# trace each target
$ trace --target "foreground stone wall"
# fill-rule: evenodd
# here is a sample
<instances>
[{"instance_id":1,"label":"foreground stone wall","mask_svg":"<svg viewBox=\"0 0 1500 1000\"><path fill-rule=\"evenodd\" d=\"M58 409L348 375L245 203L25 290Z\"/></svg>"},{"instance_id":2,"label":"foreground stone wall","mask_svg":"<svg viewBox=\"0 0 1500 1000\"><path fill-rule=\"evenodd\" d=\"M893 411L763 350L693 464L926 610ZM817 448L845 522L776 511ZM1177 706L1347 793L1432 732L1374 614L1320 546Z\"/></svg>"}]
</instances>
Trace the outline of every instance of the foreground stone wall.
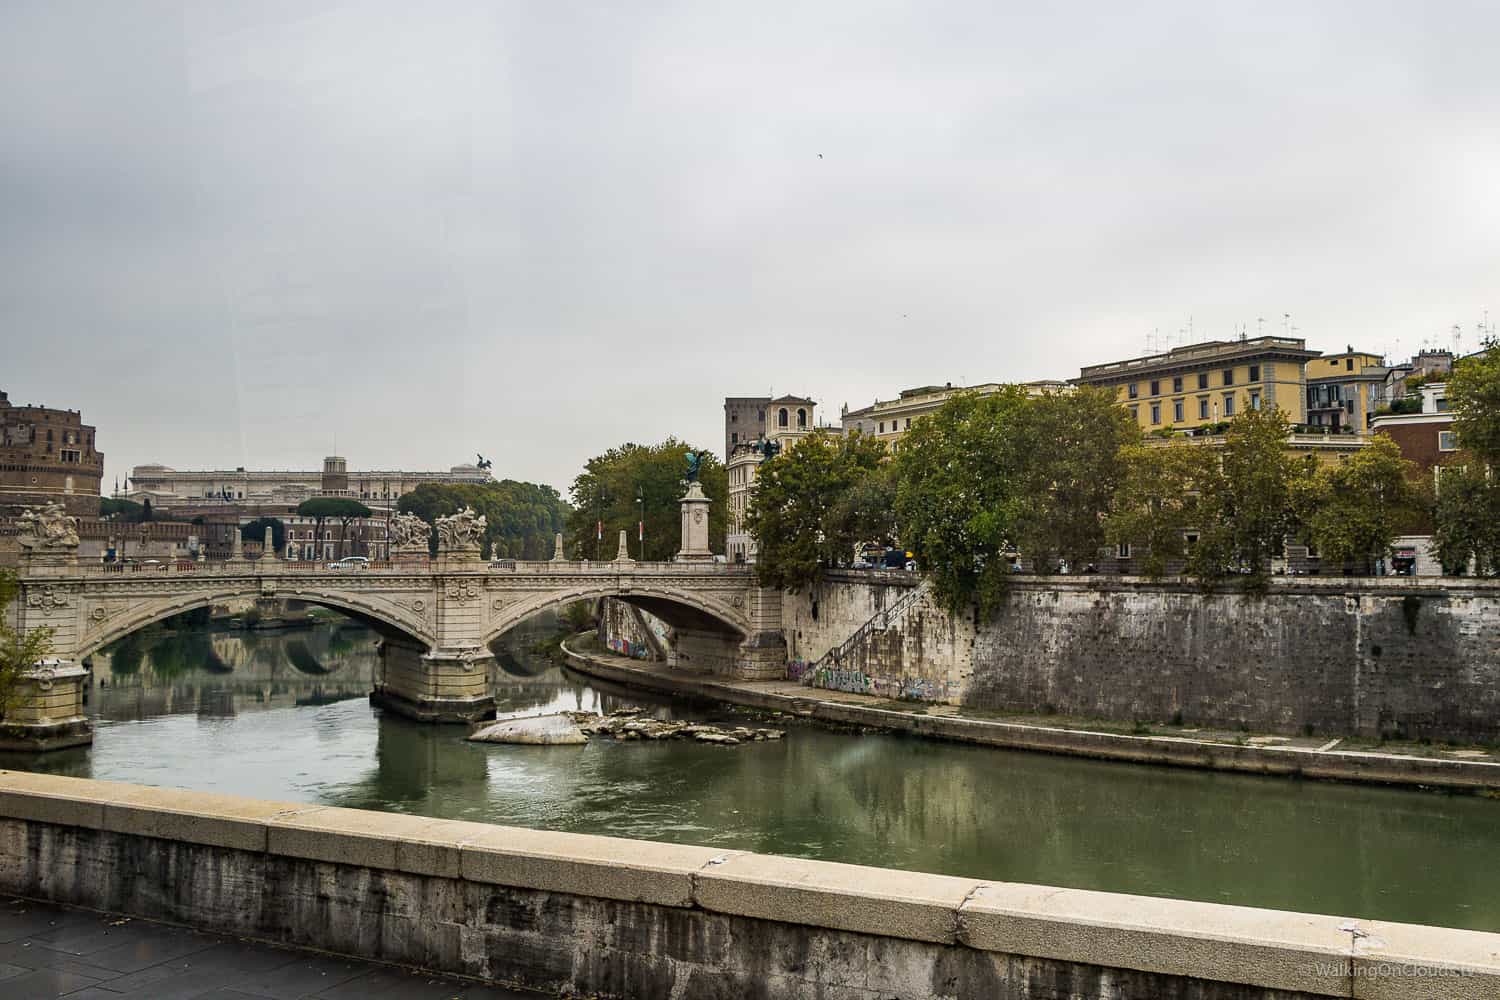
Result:
<instances>
[{"instance_id":1,"label":"foreground stone wall","mask_svg":"<svg viewBox=\"0 0 1500 1000\"><path fill-rule=\"evenodd\" d=\"M893 1000L912 998L1235 1000L1321 997L1474 998L1500 996L1500 935L1363 921L1357 939L1339 918L910 873L693 847L555 833L0 771L0 892L181 923L210 930L570 995L651 998Z\"/></svg>"},{"instance_id":2,"label":"foreground stone wall","mask_svg":"<svg viewBox=\"0 0 1500 1000\"><path fill-rule=\"evenodd\" d=\"M1277 732L1485 742L1500 740L1500 587L1492 583L1406 579L1327 579L1276 582L1269 594L1213 593L1176 583L1095 577L1017 579L1006 604L991 622L954 618L925 596L883 630L873 630L833 670L818 675L818 685L998 710L1232 727ZM845 576L786 600L786 626L800 658L815 661L906 588L897 581Z\"/></svg>"}]
</instances>

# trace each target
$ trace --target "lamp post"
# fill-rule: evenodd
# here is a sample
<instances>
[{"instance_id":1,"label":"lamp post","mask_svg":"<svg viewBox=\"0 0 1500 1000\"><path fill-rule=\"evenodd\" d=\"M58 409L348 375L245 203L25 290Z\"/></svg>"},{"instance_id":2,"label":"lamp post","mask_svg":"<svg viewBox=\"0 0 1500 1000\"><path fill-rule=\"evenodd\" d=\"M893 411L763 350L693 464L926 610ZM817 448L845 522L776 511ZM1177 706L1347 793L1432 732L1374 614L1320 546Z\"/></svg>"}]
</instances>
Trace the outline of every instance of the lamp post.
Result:
<instances>
[{"instance_id":1,"label":"lamp post","mask_svg":"<svg viewBox=\"0 0 1500 1000\"><path fill-rule=\"evenodd\" d=\"M645 501L643 487L638 486L637 495L637 501L640 506L640 518L638 524L640 559L644 563L644 521Z\"/></svg>"}]
</instances>

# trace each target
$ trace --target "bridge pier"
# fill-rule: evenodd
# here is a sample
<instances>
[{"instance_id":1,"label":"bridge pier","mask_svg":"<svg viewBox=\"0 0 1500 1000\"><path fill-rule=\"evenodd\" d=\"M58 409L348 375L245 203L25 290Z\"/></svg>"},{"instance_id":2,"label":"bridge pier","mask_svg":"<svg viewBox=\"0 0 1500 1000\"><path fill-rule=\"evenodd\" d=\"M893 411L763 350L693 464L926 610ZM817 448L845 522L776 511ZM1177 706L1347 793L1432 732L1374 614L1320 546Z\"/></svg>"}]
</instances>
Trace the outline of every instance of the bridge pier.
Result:
<instances>
[{"instance_id":1,"label":"bridge pier","mask_svg":"<svg viewBox=\"0 0 1500 1000\"><path fill-rule=\"evenodd\" d=\"M31 752L54 750L90 744L93 740L93 728L84 711L84 693L89 671L72 661L48 660L21 674L0 728L0 750Z\"/></svg>"},{"instance_id":2,"label":"bridge pier","mask_svg":"<svg viewBox=\"0 0 1500 1000\"><path fill-rule=\"evenodd\" d=\"M438 723L466 723L494 715L494 701L489 689L490 667L494 659L486 648L480 647L450 650L429 650L425 645L396 638L386 638L380 642L378 676L370 700L377 706L418 721Z\"/></svg>"}]
</instances>

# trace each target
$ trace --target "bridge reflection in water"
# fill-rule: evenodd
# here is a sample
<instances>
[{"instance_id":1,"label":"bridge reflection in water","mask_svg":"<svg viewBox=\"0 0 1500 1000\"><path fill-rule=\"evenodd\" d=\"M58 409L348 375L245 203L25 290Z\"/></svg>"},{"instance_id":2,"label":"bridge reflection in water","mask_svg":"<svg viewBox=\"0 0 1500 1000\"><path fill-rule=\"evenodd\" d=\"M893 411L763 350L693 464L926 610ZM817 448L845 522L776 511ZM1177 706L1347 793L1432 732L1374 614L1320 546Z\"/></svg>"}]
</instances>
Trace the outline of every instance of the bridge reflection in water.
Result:
<instances>
[{"instance_id":1,"label":"bridge reflection in water","mask_svg":"<svg viewBox=\"0 0 1500 1000\"><path fill-rule=\"evenodd\" d=\"M157 636L136 654L98 664L89 700L101 728L95 745L10 761L6 765L107 779L562 830L699 844L1031 883L1061 885L1500 931L1500 869L1489 855L1500 840L1500 803L1472 797L1125 765L825 730L789 722L785 741L728 748L692 744L597 741L581 747L518 747L467 744L463 727L418 724L371 707L368 698L374 636L361 630L316 629L285 633ZM529 651L552 627L539 618L510 634L494 678L502 713L534 713L574 707L610 709L626 699L665 715L745 722L745 717L700 706L654 705L572 677ZM221 666L193 668L190 656L205 643Z\"/></svg>"}]
</instances>

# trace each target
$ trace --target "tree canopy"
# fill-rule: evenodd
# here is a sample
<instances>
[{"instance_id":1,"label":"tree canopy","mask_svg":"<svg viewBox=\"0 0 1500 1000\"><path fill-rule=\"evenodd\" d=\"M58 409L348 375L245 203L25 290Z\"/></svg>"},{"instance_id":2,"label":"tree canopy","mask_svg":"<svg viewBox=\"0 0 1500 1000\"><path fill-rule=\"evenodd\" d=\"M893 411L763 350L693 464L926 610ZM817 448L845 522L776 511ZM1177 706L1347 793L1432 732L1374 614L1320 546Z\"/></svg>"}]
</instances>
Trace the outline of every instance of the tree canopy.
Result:
<instances>
[{"instance_id":1,"label":"tree canopy","mask_svg":"<svg viewBox=\"0 0 1500 1000\"><path fill-rule=\"evenodd\" d=\"M1484 350L1455 364L1447 383L1447 398L1454 415L1454 426L1459 446L1491 467L1500 467L1500 342L1492 339L1487 342Z\"/></svg>"},{"instance_id":2,"label":"tree canopy","mask_svg":"<svg viewBox=\"0 0 1500 1000\"><path fill-rule=\"evenodd\" d=\"M272 528L272 546L275 551L282 551L285 544L285 524L277 518L263 516L250 521L240 527L241 537L243 541L263 542L266 527Z\"/></svg>"},{"instance_id":3,"label":"tree canopy","mask_svg":"<svg viewBox=\"0 0 1500 1000\"><path fill-rule=\"evenodd\" d=\"M609 560L616 556L618 531L627 530L631 557L641 558L636 527L643 508L638 498L644 498L645 560L653 561L671 560L681 547L681 514L679 501L683 495L689 445L673 437L655 445L623 444L589 460L570 488L573 508L567 522L567 552L574 558ZM699 472L699 483L712 503L709 514L709 542L712 550L723 552L727 498L727 474L724 466L713 454L705 454ZM596 536L596 523L603 521L602 540Z\"/></svg>"},{"instance_id":4,"label":"tree canopy","mask_svg":"<svg viewBox=\"0 0 1500 1000\"><path fill-rule=\"evenodd\" d=\"M1411 480L1412 463L1405 460L1395 442L1385 435L1374 435L1366 446L1339 464L1311 470L1293 485L1294 507L1305 538L1313 544L1325 566L1341 567L1352 561L1364 572L1372 572L1376 560L1387 557L1401 527L1417 509L1421 499Z\"/></svg>"},{"instance_id":5,"label":"tree canopy","mask_svg":"<svg viewBox=\"0 0 1500 1000\"><path fill-rule=\"evenodd\" d=\"M760 464L745 523L756 541L756 568L760 583L796 592L820 580L824 568L851 563L857 544L887 539L893 530L889 515L893 492L889 476L879 471L886 447L879 439L856 432L841 436L822 428L792 443L787 449Z\"/></svg>"},{"instance_id":6,"label":"tree canopy","mask_svg":"<svg viewBox=\"0 0 1500 1000\"><path fill-rule=\"evenodd\" d=\"M296 509L298 516L322 519L349 519L373 516L369 507L359 501L348 498L334 497L314 497L300 503Z\"/></svg>"},{"instance_id":7,"label":"tree canopy","mask_svg":"<svg viewBox=\"0 0 1500 1000\"><path fill-rule=\"evenodd\" d=\"M400 511L415 514L432 525L439 516L449 516L467 505L486 518L487 524L482 541L482 553L493 558L544 559L552 557L555 533L564 530L569 509L554 487L507 479L486 484L425 484L401 497L397 504Z\"/></svg>"}]
</instances>

